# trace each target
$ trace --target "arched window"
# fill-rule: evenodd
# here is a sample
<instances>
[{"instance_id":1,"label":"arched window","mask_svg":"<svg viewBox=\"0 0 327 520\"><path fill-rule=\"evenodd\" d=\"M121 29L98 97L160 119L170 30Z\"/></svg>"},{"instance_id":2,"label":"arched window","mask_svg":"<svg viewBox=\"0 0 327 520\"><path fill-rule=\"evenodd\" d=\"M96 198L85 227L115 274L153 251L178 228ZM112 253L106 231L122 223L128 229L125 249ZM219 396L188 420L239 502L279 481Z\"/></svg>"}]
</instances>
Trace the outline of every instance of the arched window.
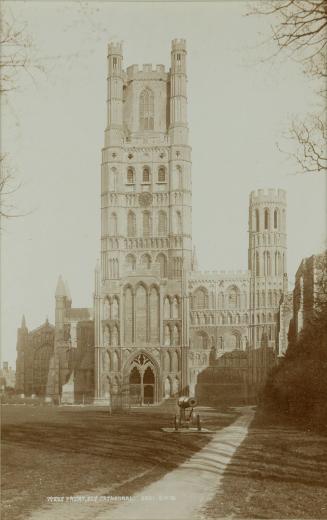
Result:
<instances>
[{"instance_id":1,"label":"arched window","mask_svg":"<svg viewBox=\"0 0 327 520\"><path fill-rule=\"evenodd\" d=\"M259 231L259 223L260 225L259 216L259 210L257 209L255 210L256 226L256 231Z\"/></svg>"},{"instance_id":2,"label":"arched window","mask_svg":"<svg viewBox=\"0 0 327 520\"><path fill-rule=\"evenodd\" d=\"M151 266L151 259L150 255L146 254L144 254L141 258L141 264L145 266L145 267L149 269Z\"/></svg>"},{"instance_id":3,"label":"arched window","mask_svg":"<svg viewBox=\"0 0 327 520\"><path fill-rule=\"evenodd\" d=\"M165 167L161 166L160 165L158 172L158 182L165 182L166 180L166 172Z\"/></svg>"},{"instance_id":4,"label":"arched window","mask_svg":"<svg viewBox=\"0 0 327 520\"><path fill-rule=\"evenodd\" d=\"M171 344L171 336L170 329L168 325L166 325L164 329L164 343L166 346L170 346Z\"/></svg>"},{"instance_id":5,"label":"arched window","mask_svg":"<svg viewBox=\"0 0 327 520\"><path fill-rule=\"evenodd\" d=\"M165 212L164 211L160 211L158 217L158 234L161 235L166 235L167 233L167 216Z\"/></svg>"},{"instance_id":6,"label":"arched window","mask_svg":"<svg viewBox=\"0 0 327 520\"><path fill-rule=\"evenodd\" d=\"M278 227L278 211L276 208L274 211L274 228L277 229Z\"/></svg>"},{"instance_id":7,"label":"arched window","mask_svg":"<svg viewBox=\"0 0 327 520\"><path fill-rule=\"evenodd\" d=\"M117 234L117 215L114 213L112 213L110 217L109 230L110 228L110 235L116 236Z\"/></svg>"},{"instance_id":8,"label":"arched window","mask_svg":"<svg viewBox=\"0 0 327 520\"><path fill-rule=\"evenodd\" d=\"M151 235L151 217L149 212L148 211L144 211L146 212L143 212L143 236L147 236Z\"/></svg>"},{"instance_id":9,"label":"arched window","mask_svg":"<svg viewBox=\"0 0 327 520\"><path fill-rule=\"evenodd\" d=\"M127 170L127 183L130 184L134 184L135 182L135 174L133 168L129 167Z\"/></svg>"},{"instance_id":10,"label":"arched window","mask_svg":"<svg viewBox=\"0 0 327 520\"><path fill-rule=\"evenodd\" d=\"M173 278L177 279L181 277L182 275L183 262L183 258L179 257L175 257L171 260L173 260Z\"/></svg>"},{"instance_id":11,"label":"arched window","mask_svg":"<svg viewBox=\"0 0 327 520\"><path fill-rule=\"evenodd\" d=\"M165 255L161 253L157 256L156 262L160 264L160 275L162 278L166 278L167 276L167 260Z\"/></svg>"},{"instance_id":12,"label":"arched window","mask_svg":"<svg viewBox=\"0 0 327 520\"><path fill-rule=\"evenodd\" d=\"M202 309L207 308L207 295L204 289L200 288L194 292L193 299L193 307L198 309Z\"/></svg>"},{"instance_id":13,"label":"arched window","mask_svg":"<svg viewBox=\"0 0 327 520\"><path fill-rule=\"evenodd\" d=\"M164 319L170 319L170 302L168 297L166 297L164 301Z\"/></svg>"},{"instance_id":14,"label":"arched window","mask_svg":"<svg viewBox=\"0 0 327 520\"><path fill-rule=\"evenodd\" d=\"M116 191L117 187L117 183L118 175L117 170L114 166L110 171L109 182L109 190L112 191Z\"/></svg>"},{"instance_id":15,"label":"arched window","mask_svg":"<svg viewBox=\"0 0 327 520\"><path fill-rule=\"evenodd\" d=\"M182 212L178 211L176 213L176 232L177 234L181 234L182 232L182 218L181 213Z\"/></svg>"},{"instance_id":16,"label":"arched window","mask_svg":"<svg viewBox=\"0 0 327 520\"><path fill-rule=\"evenodd\" d=\"M148 167L144 167L143 170L143 183L149 183L150 181L150 169Z\"/></svg>"},{"instance_id":17,"label":"arched window","mask_svg":"<svg viewBox=\"0 0 327 520\"><path fill-rule=\"evenodd\" d=\"M103 313L103 319L107 320L110 319L110 303L107 297L104 302Z\"/></svg>"},{"instance_id":18,"label":"arched window","mask_svg":"<svg viewBox=\"0 0 327 520\"><path fill-rule=\"evenodd\" d=\"M141 130L154 130L154 97L152 92L150 89L146 89L141 92L139 104L139 121Z\"/></svg>"},{"instance_id":19,"label":"arched window","mask_svg":"<svg viewBox=\"0 0 327 520\"><path fill-rule=\"evenodd\" d=\"M239 291L237 287L236 286L232 286L228 288L228 305L230 308L234 308L238 306L239 306Z\"/></svg>"},{"instance_id":20,"label":"arched window","mask_svg":"<svg viewBox=\"0 0 327 520\"><path fill-rule=\"evenodd\" d=\"M182 190L183 188L183 178L182 167L179 165L178 164L176 168L177 174L177 185L179 190Z\"/></svg>"},{"instance_id":21,"label":"arched window","mask_svg":"<svg viewBox=\"0 0 327 520\"><path fill-rule=\"evenodd\" d=\"M255 269L255 273L258 277L260 274L260 269L259 254L257 251L255 254L256 264L254 265L256 265Z\"/></svg>"},{"instance_id":22,"label":"arched window","mask_svg":"<svg viewBox=\"0 0 327 520\"><path fill-rule=\"evenodd\" d=\"M269 229L269 209L267 208L265 208L264 213L264 229L267 230Z\"/></svg>"},{"instance_id":23,"label":"arched window","mask_svg":"<svg viewBox=\"0 0 327 520\"><path fill-rule=\"evenodd\" d=\"M134 255L130 254L126 256L126 268L129 270L135 270L136 263L136 259L135 259Z\"/></svg>"},{"instance_id":24,"label":"arched window","mask_svg":"<svg viewBox=\"0 0 327 520\"><path fill-rule=\"evenodd\" d=\"M175 346L179 345L180 341L179 329L178 328L176 324L173 329L173 343Z\"/></svg>"},{"instance_id":25,"label":"arched window","mask_svg":"<svg viewBox=\"0 0 327 520\"><path fill-rule=\"evenodd\" d=\"M136 235L136 217L135 215L131 210L128 214L127 232L127 236L131 237L135 237Z\"/></svg>"},{"instance_id":26,"label":"arched window","mask_svg":"<svg viewBox=\"0 0 327 520\"><path fill-rule=\"evenodd\" d=\"M112 302L111 307L111 316L113 320L115 320L119 318L119 304L117 298L115 297Z\"/></svg>"},{"instance_id":27,"label":"arched window","mask_svg":"<svg viewBox=\"0 0 327 520\"><path fill-rule=\"evenodd\" d=\"M267 261L267 275L270 276L271 274L271 258L270 253L268 250L266 259Z\"/></svg>"},{"instance_id":28,"label":"arched window","mask_svg":"<svg viewBox=\"0 0 327 520\"><path fill-rule=\"evenodd\" d=\"M119 262L117 258L112 258L114 259L110 259L110 277L113 278L119 278Z\"/></svg>"},{"instance_id":29,"label":"arched window","mask_svg":"<svg viewBox=\"0 0 327 520\"><path fill-rule=\"evenodd\" d=\"M174 319L178 319L179 317L179 303L177 298L175 297L173 301L172 309L173 311L173 317Z\"/></svg>"},{"instance_id":30,"label":"arched window","mask_svg":"<svg viewBox=\"0 0 327 520\"><path fill-rule=\"evenodd\" d=\"M114 326L112 332L112 346L117 346L118 344L118 330L116 326Z\"/></svg>"}]
</instances>

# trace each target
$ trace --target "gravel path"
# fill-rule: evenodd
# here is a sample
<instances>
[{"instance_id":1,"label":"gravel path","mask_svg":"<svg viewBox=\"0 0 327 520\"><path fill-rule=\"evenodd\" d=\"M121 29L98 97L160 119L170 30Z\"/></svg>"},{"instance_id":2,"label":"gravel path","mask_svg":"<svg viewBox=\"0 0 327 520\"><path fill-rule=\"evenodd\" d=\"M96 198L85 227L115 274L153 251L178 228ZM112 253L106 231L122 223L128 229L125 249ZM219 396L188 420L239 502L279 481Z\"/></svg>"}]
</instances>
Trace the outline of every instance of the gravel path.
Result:
<instances>
[{"instance_id":1,"label":"gravel path","mask_svg":"<svg viewBox=\"0 0 327 520\"><path fill-rule=\"evenodd\" d=\"M33 513L28 520L88 520L92 518L96 520L200 520L206 517L200 512L204 505L212 499L219 489L223 474L233 455L246 436L250 424L254 415L254 410L250 407L243 407L239 409L241 416L231 425L216 433L208 444L176 469L167 474L159 480L147 486L133 496L115 503L104 501L108 499L108 491L115 497L115 486L105 490L100 489L78 495L83 497L81 503L75 502L55 503L46 508Z\"/></svg>"}]
</instances>

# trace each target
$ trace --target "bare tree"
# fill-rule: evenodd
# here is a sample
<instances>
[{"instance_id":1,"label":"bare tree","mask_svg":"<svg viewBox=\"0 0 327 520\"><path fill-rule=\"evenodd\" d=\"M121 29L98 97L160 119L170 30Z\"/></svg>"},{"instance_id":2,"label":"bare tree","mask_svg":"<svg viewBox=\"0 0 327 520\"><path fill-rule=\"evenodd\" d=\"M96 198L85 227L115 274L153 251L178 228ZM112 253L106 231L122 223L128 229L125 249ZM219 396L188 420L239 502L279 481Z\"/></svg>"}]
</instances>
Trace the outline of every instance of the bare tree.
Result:
<instances>
[{"instance_id":1,"label":"bare tree","mask_svg":"<svg viewBox=\"0 0 327 520\"><path fill-rule=\"evenodd\" d=\"M24 80L23 76L27 76L30 80L35 81L34 76L35 72L44 72L45 69L41 61L36 54L32 39L27 29L26 23L20 21L16 18L8 7L4 7L3 3L1 4L0 29L0 101L3 108L8 99L11 92L20 88ZM10 164L10 158L2 151L0 155L0 217L8 218L20 215L12 203L12 195L19 188L19 184L15 179L13 168Z\"/></svg>"},{"instance_id":2,"label":"bare tree","mask_svg":"<svg viewBox=\"0 0 327 520\"><path fill-rule=\"evenodd\" d=\"M320 97L320 109L316 114L312 114L306 121L293 121L290 130L290 137L299 145L296 154L292 153L302 172L309 173L327 173L326 129L326 112L327 92L326 88L327 72L327 0L278 0L262 2L247 14L271 15L272 23L272 39L277 45L278 51L285 53L302 64L304 68L304 72L319 81L318 93Z\"/></svg>"}]
</instances>

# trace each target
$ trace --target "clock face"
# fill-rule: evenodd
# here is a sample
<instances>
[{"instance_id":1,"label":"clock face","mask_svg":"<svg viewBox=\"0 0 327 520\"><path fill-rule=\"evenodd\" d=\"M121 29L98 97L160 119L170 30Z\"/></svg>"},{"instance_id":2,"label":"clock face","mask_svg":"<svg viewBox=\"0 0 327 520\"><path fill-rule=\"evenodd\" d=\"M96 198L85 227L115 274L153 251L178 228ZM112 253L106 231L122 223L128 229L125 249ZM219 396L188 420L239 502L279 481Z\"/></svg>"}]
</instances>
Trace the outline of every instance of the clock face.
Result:
<instances>
[{"instance_id":1,"label":"clock face","mask_svg":"<svg viewBox=\"0 0 327 520\"><path fill-rule=\"evenodd\" d=\"M146 192L139 194L139 202L140 206L145 207L147 207L151 205L152 201L153 198L151 193Z\"/></svg>"}]
</instances>

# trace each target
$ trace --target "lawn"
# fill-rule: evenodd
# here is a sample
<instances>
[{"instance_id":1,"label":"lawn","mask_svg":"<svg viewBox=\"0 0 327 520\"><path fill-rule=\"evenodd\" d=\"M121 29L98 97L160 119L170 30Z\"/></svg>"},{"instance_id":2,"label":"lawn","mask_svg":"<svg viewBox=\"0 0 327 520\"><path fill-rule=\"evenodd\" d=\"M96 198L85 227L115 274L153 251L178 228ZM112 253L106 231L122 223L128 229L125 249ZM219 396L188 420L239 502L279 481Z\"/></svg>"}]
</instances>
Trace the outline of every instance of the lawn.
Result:
<instances>
[{"instance_id":1,"label":"lawn","mask_svg":"<svg viewBox=\"0 0 327 520\"><path fill-rule=\"evenodd\" d=\"M2 420L2 504L4 520L25 519L33 511L47 505L47 496L69 496L102 488L104 494L110 494L114 488L114 495L130 495L169 472L209 442L212 434L168 434L161 431L161 427L172 426L172 414L158 408L136 409L124 414L109 415L107 410L89 407L68 407L4 405L1 410ZM224 412L204 410L201 414L203 426L217 431L233 422L237 414L230 410Z\"/></svg>"},{"instance_id":2,"label":"lawn","mask_svg":"<svg viewBox=\"0 0 327 520\"><path fill-rule=\"evenodd\" d=\"M220 518L299 519L327 519L327 437L313 432L291 422L284 417L270 415L259 410L249 430L248 435L235 454L224 475L222 487L214 498L206 507L202 514L209 520Z\"/></svg>"}]
</instances>

